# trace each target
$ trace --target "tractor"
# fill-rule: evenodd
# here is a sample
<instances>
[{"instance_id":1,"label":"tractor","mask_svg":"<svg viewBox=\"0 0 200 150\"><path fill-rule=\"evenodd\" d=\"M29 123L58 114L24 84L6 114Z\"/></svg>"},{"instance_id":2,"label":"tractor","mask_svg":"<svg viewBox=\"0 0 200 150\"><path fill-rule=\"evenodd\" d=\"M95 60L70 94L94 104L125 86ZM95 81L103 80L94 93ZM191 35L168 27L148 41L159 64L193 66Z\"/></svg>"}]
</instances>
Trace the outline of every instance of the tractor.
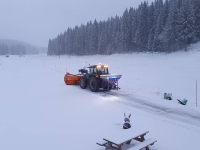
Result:
<instances>
[{"instance_id":1,"label":"tractor","mask_svg":"<svg viewBox=\"0 0 200 150\"><path fill-rule=\"evenodd\" d=\"M108 66L107 65L97 64L99 65L94 65L77 70L81 73L77 75L73 75L68 73L65 75L65 79L64 79L66 84L79 84L82 89L86 89L87 86L90 86L89 87L92 92L96 92L100 89L111 91L109 90L114 89L120 89L118 86L118 81L121 77L123 75L109 74Z\"/></svg>"}]
</instances>

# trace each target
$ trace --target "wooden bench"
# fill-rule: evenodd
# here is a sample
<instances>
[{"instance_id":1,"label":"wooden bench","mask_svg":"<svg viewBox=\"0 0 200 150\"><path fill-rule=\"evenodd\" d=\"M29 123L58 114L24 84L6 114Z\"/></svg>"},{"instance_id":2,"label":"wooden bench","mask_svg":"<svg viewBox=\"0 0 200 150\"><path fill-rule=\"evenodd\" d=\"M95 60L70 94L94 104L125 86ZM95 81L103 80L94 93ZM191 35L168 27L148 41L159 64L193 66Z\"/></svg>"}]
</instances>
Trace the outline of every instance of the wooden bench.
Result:
<instances>
[{"instance_id":1,"label":"wooden bench","mask_svg":"<svg viewBox=\"0 0 200 150\"><path fill-rule=\"evenodd\" d=\"M102 141L95 143L101 146L107 147L106 148L105 150L109 150L110 148L110 147L107 143L107 141L103 140Z\"/></svg>"},{"instance_id":2,"label":"wooden bench","mask_svg":"<svg viewBox=\"0 0 200 150\"><path fill-rule=\"evenodd\" d=\"M146 148L146 150L149 150L149 147L147 146L152 145L156 142L158 141L153 139L148 139L144 141L139 143L134 146L127 149L128 150L140 150L144 148Z\"/></svg>"},{"instance_id":3,"label":"wooden bench","mask_svg":"<svg viewBox=\"0 0 200 150\"><path fill-rule=\"evenodd\" d=\"M101 146L105 146L103 145L107 144L107 141L103 140L102 141L95 143Z\"/></svg>"}]
</instances>

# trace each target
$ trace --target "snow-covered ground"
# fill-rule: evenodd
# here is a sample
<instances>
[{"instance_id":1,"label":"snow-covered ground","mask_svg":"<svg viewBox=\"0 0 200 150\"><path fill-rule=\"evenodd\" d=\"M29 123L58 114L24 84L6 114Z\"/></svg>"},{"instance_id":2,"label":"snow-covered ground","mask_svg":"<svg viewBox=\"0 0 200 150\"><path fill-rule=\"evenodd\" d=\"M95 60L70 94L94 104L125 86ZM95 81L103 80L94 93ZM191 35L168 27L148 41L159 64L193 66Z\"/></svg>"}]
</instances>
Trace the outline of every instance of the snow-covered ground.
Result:
<instances>
[{"instance_id":1,"label":"snow-covered ground","mask_svg":"<svg viewBox=\"0 0 200 150\"><path fill-rule=\"evenodd\" d=\"M55 56L35 55L22 57L16 56L11 56L8 58L4 56L0 56L0 149L5 150L12 150L14 149L27 150L104 150L96 142L100 141L107 135L114 135L122 130L123 118L124 111L126 114L132 113L131 120L132 127L129 131L140 130L148 130L149 132L145 137L157 139L157 142L149 149L154 150L199 150L200 144L199 142L200 136L200 42L189 48L189 52L178 52L171 54L151 54L147 53L135 54L124 54L105 56L98 55L94 56L84 56L80 57L76 56ZM64 80L65 71L75 74L79 72L77 70L89 64L96 64L100 62L108 65L110 73L122 74L122 78L119 81L120 90L107 92L103 91L96 93L91 92L89 88L84 90L76 85L65 85ZM173 100L163 100L163 93L173 93ZM178 104L177 99L183 99L185 98L189 100L186 106ZM198 81L198 104L196 108L196 81Z\"/></svg>"}]
</instances>

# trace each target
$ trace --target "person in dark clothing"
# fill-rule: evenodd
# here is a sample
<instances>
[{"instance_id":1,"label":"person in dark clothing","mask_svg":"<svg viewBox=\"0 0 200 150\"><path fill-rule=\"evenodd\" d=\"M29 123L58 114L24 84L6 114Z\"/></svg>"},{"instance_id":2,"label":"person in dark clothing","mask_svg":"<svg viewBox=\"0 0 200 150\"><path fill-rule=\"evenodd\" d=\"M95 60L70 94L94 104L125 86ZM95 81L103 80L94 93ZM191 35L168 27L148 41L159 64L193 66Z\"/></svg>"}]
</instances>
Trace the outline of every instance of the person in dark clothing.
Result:
<instances>
[{"instance_id":1,"label":"person in dark clothing","mask_svg":"<svg viewBox=\"0 0 200 150\"><path fill-rule=\"evenodd\" d=\"M125 129L127 129L131 128L130 120L131 114L127 117L126 116L125 112L124 115L124 121L125 121L123 125L124 130Z\"/></svg>"}]
</instances>

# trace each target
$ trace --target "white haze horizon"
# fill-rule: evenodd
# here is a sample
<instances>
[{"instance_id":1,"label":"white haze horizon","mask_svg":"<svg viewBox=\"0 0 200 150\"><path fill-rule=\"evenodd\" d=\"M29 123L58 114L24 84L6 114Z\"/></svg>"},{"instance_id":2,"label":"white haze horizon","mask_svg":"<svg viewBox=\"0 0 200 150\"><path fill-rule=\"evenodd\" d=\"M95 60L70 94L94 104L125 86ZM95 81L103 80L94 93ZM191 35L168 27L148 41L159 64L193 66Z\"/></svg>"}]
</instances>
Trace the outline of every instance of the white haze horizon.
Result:
<instances>
[{"instance_id":1,"label":"white haze horizon","mask_svg":"<svg viewBox=\"0 0 200 150\"><path fill-rule=\"evenodd\" d=\"M5 1L0 1L0 21L1 25L0 30L0 39L10 39L24 42L35 46L46 47L48 46L48 40L56 37L61 33L67 30L68 27L73 28L77 25L85 24L90 21L94 22L95 18L97 21L106 20L111 17L115 17L117 15L122 16L125 9L130 7L137 8L141 2L144 2L145 0L108 0L95 1L93 0L73 0L75 1L67 0L16 0L9 0ZM149 5L153 0L148 0Z\"/></svg>"}]
</instances>

